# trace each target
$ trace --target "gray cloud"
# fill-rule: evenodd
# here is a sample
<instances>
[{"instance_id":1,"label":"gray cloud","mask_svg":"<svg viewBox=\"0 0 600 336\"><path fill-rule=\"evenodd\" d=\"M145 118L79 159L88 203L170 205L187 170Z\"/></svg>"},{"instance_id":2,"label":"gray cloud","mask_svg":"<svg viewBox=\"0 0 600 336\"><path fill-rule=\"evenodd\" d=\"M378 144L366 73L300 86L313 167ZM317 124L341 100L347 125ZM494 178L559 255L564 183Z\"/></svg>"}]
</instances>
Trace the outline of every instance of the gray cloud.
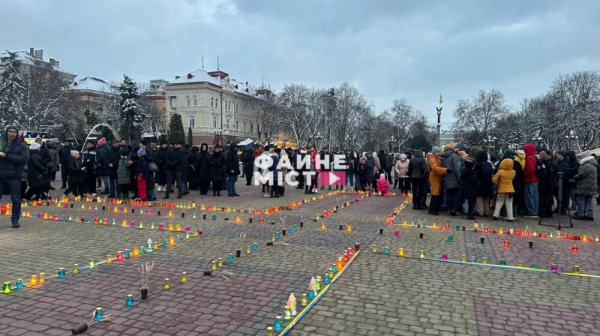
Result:
<instances>
[{"instance_id":1,"label":"gray cloud","mask_svg":"<svg viewBox=\"0 0 600 336\"><path fill-rule=\"evenodd\" d=\"M45 50L45 56L60 59L62 67L83 76L90 75L117 81L125 71L138 81L159 78L169 79L199 68L203 54L207 69L216 68L216 55L220 56L222 69L238 80L259 83L262 78L276 90L287 83L302 83L312 86L335 86L346 80L358 87L369 100L373 101L378 112L390 107L393 99L405 97L433 121L438 95L442 92L445 102L444 126L452 121L451 112L457 99L470 97L480 89L496 88L504 92L509 102L516 107L521 99L544 92L558 74L577 70L600 69L600 48L596 41L600 33L596 15L600 12L600 1L354 1L338 0L322 1L210 0L196 1L106 0L102 1L0 0L3 16L0 26L0 48L12 50L27 50L30 46Z\"/></svg>"}]
</instances>

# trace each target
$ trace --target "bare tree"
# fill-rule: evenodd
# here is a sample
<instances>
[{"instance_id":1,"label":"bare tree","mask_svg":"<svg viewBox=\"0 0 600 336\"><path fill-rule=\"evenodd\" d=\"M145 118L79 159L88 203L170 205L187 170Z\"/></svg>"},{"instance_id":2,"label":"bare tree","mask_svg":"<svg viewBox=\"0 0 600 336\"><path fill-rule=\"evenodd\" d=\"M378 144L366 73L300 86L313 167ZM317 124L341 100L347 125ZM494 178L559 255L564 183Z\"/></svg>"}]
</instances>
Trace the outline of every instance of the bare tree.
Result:
<instances>
[{"instance_id":1,"label":"bare tree","mask_svg":"<svg viewBox=\"0 0 600 336\"><path fill-rule=\"evenodd\" d=\"M499 119L510 112L510 108L506 103L503 94L499 91L494 89L489 92L482 90L475 96L471 99L462 99L458 100L454 115L456 121L453 126L454 132L459 133L468 138L467 143L471 143L482 144L494 128Z\"/></svg>"}]
</instances>

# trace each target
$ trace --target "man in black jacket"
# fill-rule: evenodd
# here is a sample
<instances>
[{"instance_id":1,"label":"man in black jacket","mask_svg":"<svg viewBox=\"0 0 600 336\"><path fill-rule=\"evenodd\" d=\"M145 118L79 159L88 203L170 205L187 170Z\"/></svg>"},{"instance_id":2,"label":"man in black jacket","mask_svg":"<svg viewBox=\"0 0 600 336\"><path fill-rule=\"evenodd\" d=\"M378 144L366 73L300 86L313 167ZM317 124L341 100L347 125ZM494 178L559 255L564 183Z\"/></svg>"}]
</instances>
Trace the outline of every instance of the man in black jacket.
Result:
<instances>
[{"instance_id":1,"label":"man in black jacket","mask_svg":"<svg viewBox=\"0 0 600 336\"><path fill-rule=\"evenodd\" d=\"M413 209L418 210L422 210L426 208L425 203L426 193L424 192L425 188L425 177L427 170L427 161L423 158L422 151L418 150L414 154L413 158L409 161L408 174L411 180L413 195Z\"/></svg>"},{"instance_id":2,"label":"man in black jacket","mask_svg":"<svg viewBox=\"0 0 600 336\"><path fill-rule=\"evenodd\" d=\"M83 159L82 164L85 174L85 187L86 193L90 194L91 196L95 196L96 190L96 180L98 176L97 174L99 159L96 146L94 140L88 140L86 143L86 148L83 152Z\"/></svg>"},{"instance_id":3,"label":"man in black jacket","mask_svg":"<svg viewBox=\"0 0 600 336\"><path fill-rule=\"evenodd\" d=\"M112 147L108 150L107 159L108 164L109 184L109 197L114 197L121 194L120 186L117 180L117 176L118 164L120 160L120 150L121 148L118 140L112 140Z\"/></svg>"},{"instance_id":4,"label":"man in black jacket","mask_svg":"<svg viewBox=\"0 0 600 336\"><path fill-rule=\"evenodd\" d=\"M227 180L227 188L229 197L240 196L235 189L235 184L240 173L239 164L239 157L237 151L237 144L234 143L230 144L230 149L226 156L226 169L228 177Z\"/></svg>"},{"instance_id":5,"label":"man in black jacket","mask_svg":"<svg viewBox=\"0 0 600 336\"><path fill-rule=\"evenodd\" d=\"M174 181L177 187L178 193L177 199L182 198L182 166L183 154L181 149L184 142L179 142L174 145L174 148L167 153L166 167L167 169L167 187L165 191L165 195L164 199L168 199Z\"/></svg>"},{"instance_id":6,"label":"man in black jacket","mask_svg":"<svg viewBox=\"0 0 600 336\"><path fill-rule=\"evenodd\" d=\"M155 179L155 172L149 171L147 175L146 187L147 199L148 201L152 201L156 200ZM147 139L143 139L140 143L140 148L144 148L146 152L145 160L148 164L155 163L155 150L154 152L155 142L149 145Z\"/></svg>"},{"instance_id":7,"label":"man in black jacket","mask_svg":"<svg viewBox=\"0 0 600 336\"><path fill-rule=\"evenodd\" d=\"M19 129L14 126L7 126L2 140L0 143L0 198L5 194L11 194L12 210L11 222L13 228L20 228L19 221L21 211L21 181L23 174L23 170L29 159L29 151L26 144L17 140Z\"/></svg>"},{"instance_id":8,"label":"man in black jacket","mask_svg":"<svg viewBox=\"0 0 600 336\"><path fill-rule=\"evenodd\" d=\"M155 163L157 164L158 170L156 174L156 180L158 184L158 191L160 192L161 190L166 188L165 186L167 182L166 161L169 150L166 143L162 143L160 147L155 154Z\"/></svg>"},{"instance_id":9,"label":"man in black jacket","mask_svg":"<svg viewBox=\"0 0 600 336\"><path fill-rule=\"evenodd\" d=\"M552 218L553 195L554 195L553 191L556 180L557 173L556 172L556 166L552 159L552 152L547 149L542 149L539 153L539 158L543 161L546 171L545 176L541 177L539 182L540 208L540 216L546 218Z\"/></svg>"},{"instance_id":10,"label":"man in black jacket","mask_svg":"<svg viewBox=\"0 0 600 336\"><path fill-rule=\"evenodd\" d=\"M61 189L65 189L67 187L68 171L68 164L71 157L71 151L75 149L72 145L71 139L68 139L63 142L63 146L61 146L59 150L59 154L61 169L61 178L62 182Z\"/></svg>"}]
</instances>

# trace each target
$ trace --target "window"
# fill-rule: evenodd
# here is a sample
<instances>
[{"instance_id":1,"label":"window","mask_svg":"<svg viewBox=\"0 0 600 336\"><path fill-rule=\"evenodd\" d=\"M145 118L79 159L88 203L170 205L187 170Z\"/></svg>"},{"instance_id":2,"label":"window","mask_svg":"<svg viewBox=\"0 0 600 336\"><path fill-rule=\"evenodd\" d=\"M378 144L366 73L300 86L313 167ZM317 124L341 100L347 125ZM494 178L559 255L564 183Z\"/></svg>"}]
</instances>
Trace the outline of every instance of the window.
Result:
<instances>
[{"instance_id":1,"label":"window","mask_svg":"<svg viewBox=\"0 0 600 336\"><path fill-rule=\"evenodd\" d=\"M228 130L230 127L230 119L228 118L226 120L226 124L225 126Z\"/></svg>"},{"instance_id":2,"label":"window","mask_svg":"<svg viewBox=\"0 0 600 336\"><path fill-rule=\"evenodd\" d=\"M217 128L217 115L215 114L213 114L213 128Z\"/></svg>"},{"instance_id":3,"label":"window","mask_svg":"<svg viewBox=\"0 0 600 336\"><path fill-rule=\"evenodd\" d=\"M247 124L245 120L243 123L243 132L246 132L246 126Z\"/></svg>"},{"instance_id":4,"label":"window","mask_svg":"<svg viewBox=\"0 0 600 336\"><path fill-rule=\"evenodd\" d=\"M175 107L177 103L177 101L176 96L170 96L170 105L173 107Z\"/></svg>"},{"instance_id":5,"label":"window","mask_svg":"<svg viewBox=\"0 0 600 336\"><path fill-rule=\"evenodd\" d=\"M237 121L236 120L235 125L236 130L239 130L239 121Z\"/></svg>"},{"instance_id":6,"label":"window","mask_svg":"<svg viewBox=\"0 0 600 336\"><path fill-rule=\"evenodd\" d=\"M190 96L186 96L186 106L190 107L189 106L191 105L190 100Z\"/></svg>"},{"instance_id":7,"label":"window","mask_svg":"<svg viewBox=\"0 0 600 336\"><path fill-rule=\"evenodd\" d=\"M250 133L253 133L253 125L251 122L250 127Z\"/></svg>"},{"instance_id":8,"label":"window","mask_svg":"<svg viewBox=\"0 0 600 336\"><path fill-rule=\"evenodd\" d=\"M211 97L211 107L214 107L214 99L215 98Z\"/></svg>"},{"instance_id":9,"label":"window","mask_svg":"<svg viewBox=\"0 0 600 336\"><path fill-rule=\"evenodd\" d=\"M218 98L216 98L215 101L215 107L218 108Z\"/></svg>"},{"instance_id":10,"label":"window","mask_svg":"<svg viewBox=\"0 0 600 336\"><path fill-rule=\"evenodd\" d=\"M194 95L193 98L193 105L196 106L198 105L198 100L196 95Z\"/></svg>"},{"instance_id":11,"label":"window","mask_svg":"<svg viewBox=\"0 0 600 336\"><path fill-rule=\"evenodd\" d=\"M237 114L239 105L237 102L235 105L235 111Z\"/></svg>"},{"instance_id":12,"label":"window","mask_svg":"<svg viewBox=\"0 0 600 336\"><path fill-rule=\"evenodd\" d=\"M195 126L195 115L193 114L188 114L188 126L194 128Z\"/></svg>"}]
</instances>

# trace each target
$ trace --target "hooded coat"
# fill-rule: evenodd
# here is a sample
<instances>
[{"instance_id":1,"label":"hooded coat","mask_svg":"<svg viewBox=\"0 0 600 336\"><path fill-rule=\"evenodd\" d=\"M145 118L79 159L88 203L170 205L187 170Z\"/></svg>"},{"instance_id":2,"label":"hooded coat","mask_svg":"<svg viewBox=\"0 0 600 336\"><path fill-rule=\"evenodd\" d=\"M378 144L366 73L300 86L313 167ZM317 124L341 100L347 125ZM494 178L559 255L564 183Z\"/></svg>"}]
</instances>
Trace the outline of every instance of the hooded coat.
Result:
<instances>
[{"instance_id":1,"label":"hooded coat","mask_svg":"<svg viewBox=\"0 0 600 336\"><path fill-rule=\"evenodd\" d=\"M368 167L367 174L367 181L371 181L373 178L374 174L374 170L377 165L374 157L368 154L367 153L366 163L367 169Z\"/></svg>"},{"instance_id":2,"label":"hooded coat","mask_svg":"<svg viewBox=\"0 0 600 336\"><path fill-rule=\"evenodd\" d=\"M475 170L479 183L478 193L478 197L491 197L493 194L493 184L492 180L493 176L493 167L491 163L487 159L487 153L484 151L479 151L476 156L477 162L475 165Z\"/></svg>"},{"instance_id":3,"label":"hooded coat","mask_svg":"<svg viewBox=\"0 0 600 336\"><path fill-rule=\"evenodd\" d=\"M463 164L463 167L461 171L461 175L459 191L459 198L468 200L472 201L476 199L478 190L478 185L479 183L475 171L474 171L472 163L470 163L470 167L468 164Z\"/></svg>"},{"instance_id":4,"label":"hooded coat","mask_svg":"<svg viewBox=\"0 0 600 336\"><path fill-rule=\"evenodd\" d=\"M254 166L254 158L252 149L247 149L245 153L243 154L242 159L244 173L247 175L252 175L253 170Z\"/></svg>"},{"instance_id":5,"label":"hooded coat","mask_svg":"<svg viewBox=\"0 0 600 336\"><path fill-rule=\"evenodd\" d=\"M434 155L429 156L428 172L429 170L429 180L431 188L431 192L433 196L440 196L442 193L442 179L444 175L447 171L447 168L442 167L441 160Z\"/></svg>"},{"instance_id":6,"label":"hooded coat","mask_svg":"<svg viewBox=\"0 0 600 336\"><path fill-rule=\"evenodd\" d=\"M225 165L225 158L223 152L215 152L209 157L210 167L210 177L211 181L221 181L224 179Z\"/></svg>"},{"instance_id":7,"label":"hooded coat","mask_svg":"<svg viewBox=\"0 0 600 336\"><path fill-rule=\"evenodd\" d=\"M48 170L46 166L42 163L42 159L40 151L35 150L31 150L28 163L28 182L30 186L34 187L38 187L47 185L49 181Z\"/></svg>"},{"instance_id":8,"label":"hooded coat","mask_svg":"<svg viewBox=\"0 0 600 336\"><path fill-rule=\"evenodd\" d=\"M597 168L598 164L593 156L590 156L585 158L581 159L578 173L575 177L577 184L575 190L575 195L588 196L593 196L597 194Z\"/></svg>"},{"instance_id":9,"label":"hooded coat","mask_svg":"<svg viewBox=\"0 0 600 336\"><path fill-rule=\"evenodd\" d=\"M16 137L11 144L8 140L8 130L13 129L19 132L18 128L14 126L7 126L2 141L4 148L5 157L0 157L0 179L21 179L23 175L23 171L25 166L29 160L29 150L27 146L24 142L20 142Z\"/></svg>"},{"instance_id":10,"label":"hooded coat","mask_svg":"<svg viewBox=\"0 0 600 336\"><path fill-rule=\"evenodd\" d=\"M204 143L200 145L200 150L197 154L195 158L195 162L197 174L201 176L208 176L210 172L210 155L208 151L208 144Z\"/></svg>"},{"instance_id":11,"label":"hooded coat","mask_svg":"<svg viewBox=\"0 0 600 336\"><path fill-rule=\"evenodd\" d=\"M226 167L227 165L226 171L228 175L238 175L240 174L239 163L239 155L238 157L237 148L238 150L237 144L233 143L231 144L230 145L230 150L227 152L226 157Z\"/></svg>"},{"instance_id":12,"label":"hooded coat","mask_svg":"<svg viewBox=\"0 0 600 336\"><path fill-rule=\"evenodd\" d=\"M453 170L451 174L446 174L444 181L444 188L449 189L458 188L460 179L460 171L458 163L459 161L458 154L454 150L454 146L448 146L444 152L442 156L442 163L443 167Z\"/></svg>"},{"instance_id":13,"label":"hooded coat","mask_svg":"<svg viewBox=\"0 0 600 336\"><path fill-rule=\"evenodd\" d=\"M517 161L520 164L521 168L521 170L523 170L525 166L526 158L526 154L524 153L516 153L515 155L515 159L513 160Z\"/></svg>"},{"instance_id":14,"label":"hooded coat","mask_svg":"<svg viewBox=\"0 0 600 336\"><path fill-rule=\"evenodd\" d=\"M526 155L525 161L526 160L524 169L523 174L525 184L526 183L539 182L539 179L536 174L537 165L537 161L535 155L535 146L531 144L527 144L522 147Z\"/></svg>"},{"instance_id":15,"label":"hooded coat","mask_svg":"<svg viewBox=\"0 0 600 336\"><path fill-rule=\"evenodd\" d=\"M385 174L381 174L378 180L377 181L377 191L381 193L382 195L386 195L389 189L389 185L387 180Z\"/></svg>"},{"instance_id":16,"label":"hooded coat","mask_svg":"<svg viewBox=\"0 0 600 336\"><path fill-rule=\"evenodd\" d=\"M513 160L509 158L506 158L501 161L498 171L493 177L493 184L497 186L498 193L516 193L513 185L513 181L516 175L516 173L513 168L514 164Z\"/></svg>"}]
</instances>

